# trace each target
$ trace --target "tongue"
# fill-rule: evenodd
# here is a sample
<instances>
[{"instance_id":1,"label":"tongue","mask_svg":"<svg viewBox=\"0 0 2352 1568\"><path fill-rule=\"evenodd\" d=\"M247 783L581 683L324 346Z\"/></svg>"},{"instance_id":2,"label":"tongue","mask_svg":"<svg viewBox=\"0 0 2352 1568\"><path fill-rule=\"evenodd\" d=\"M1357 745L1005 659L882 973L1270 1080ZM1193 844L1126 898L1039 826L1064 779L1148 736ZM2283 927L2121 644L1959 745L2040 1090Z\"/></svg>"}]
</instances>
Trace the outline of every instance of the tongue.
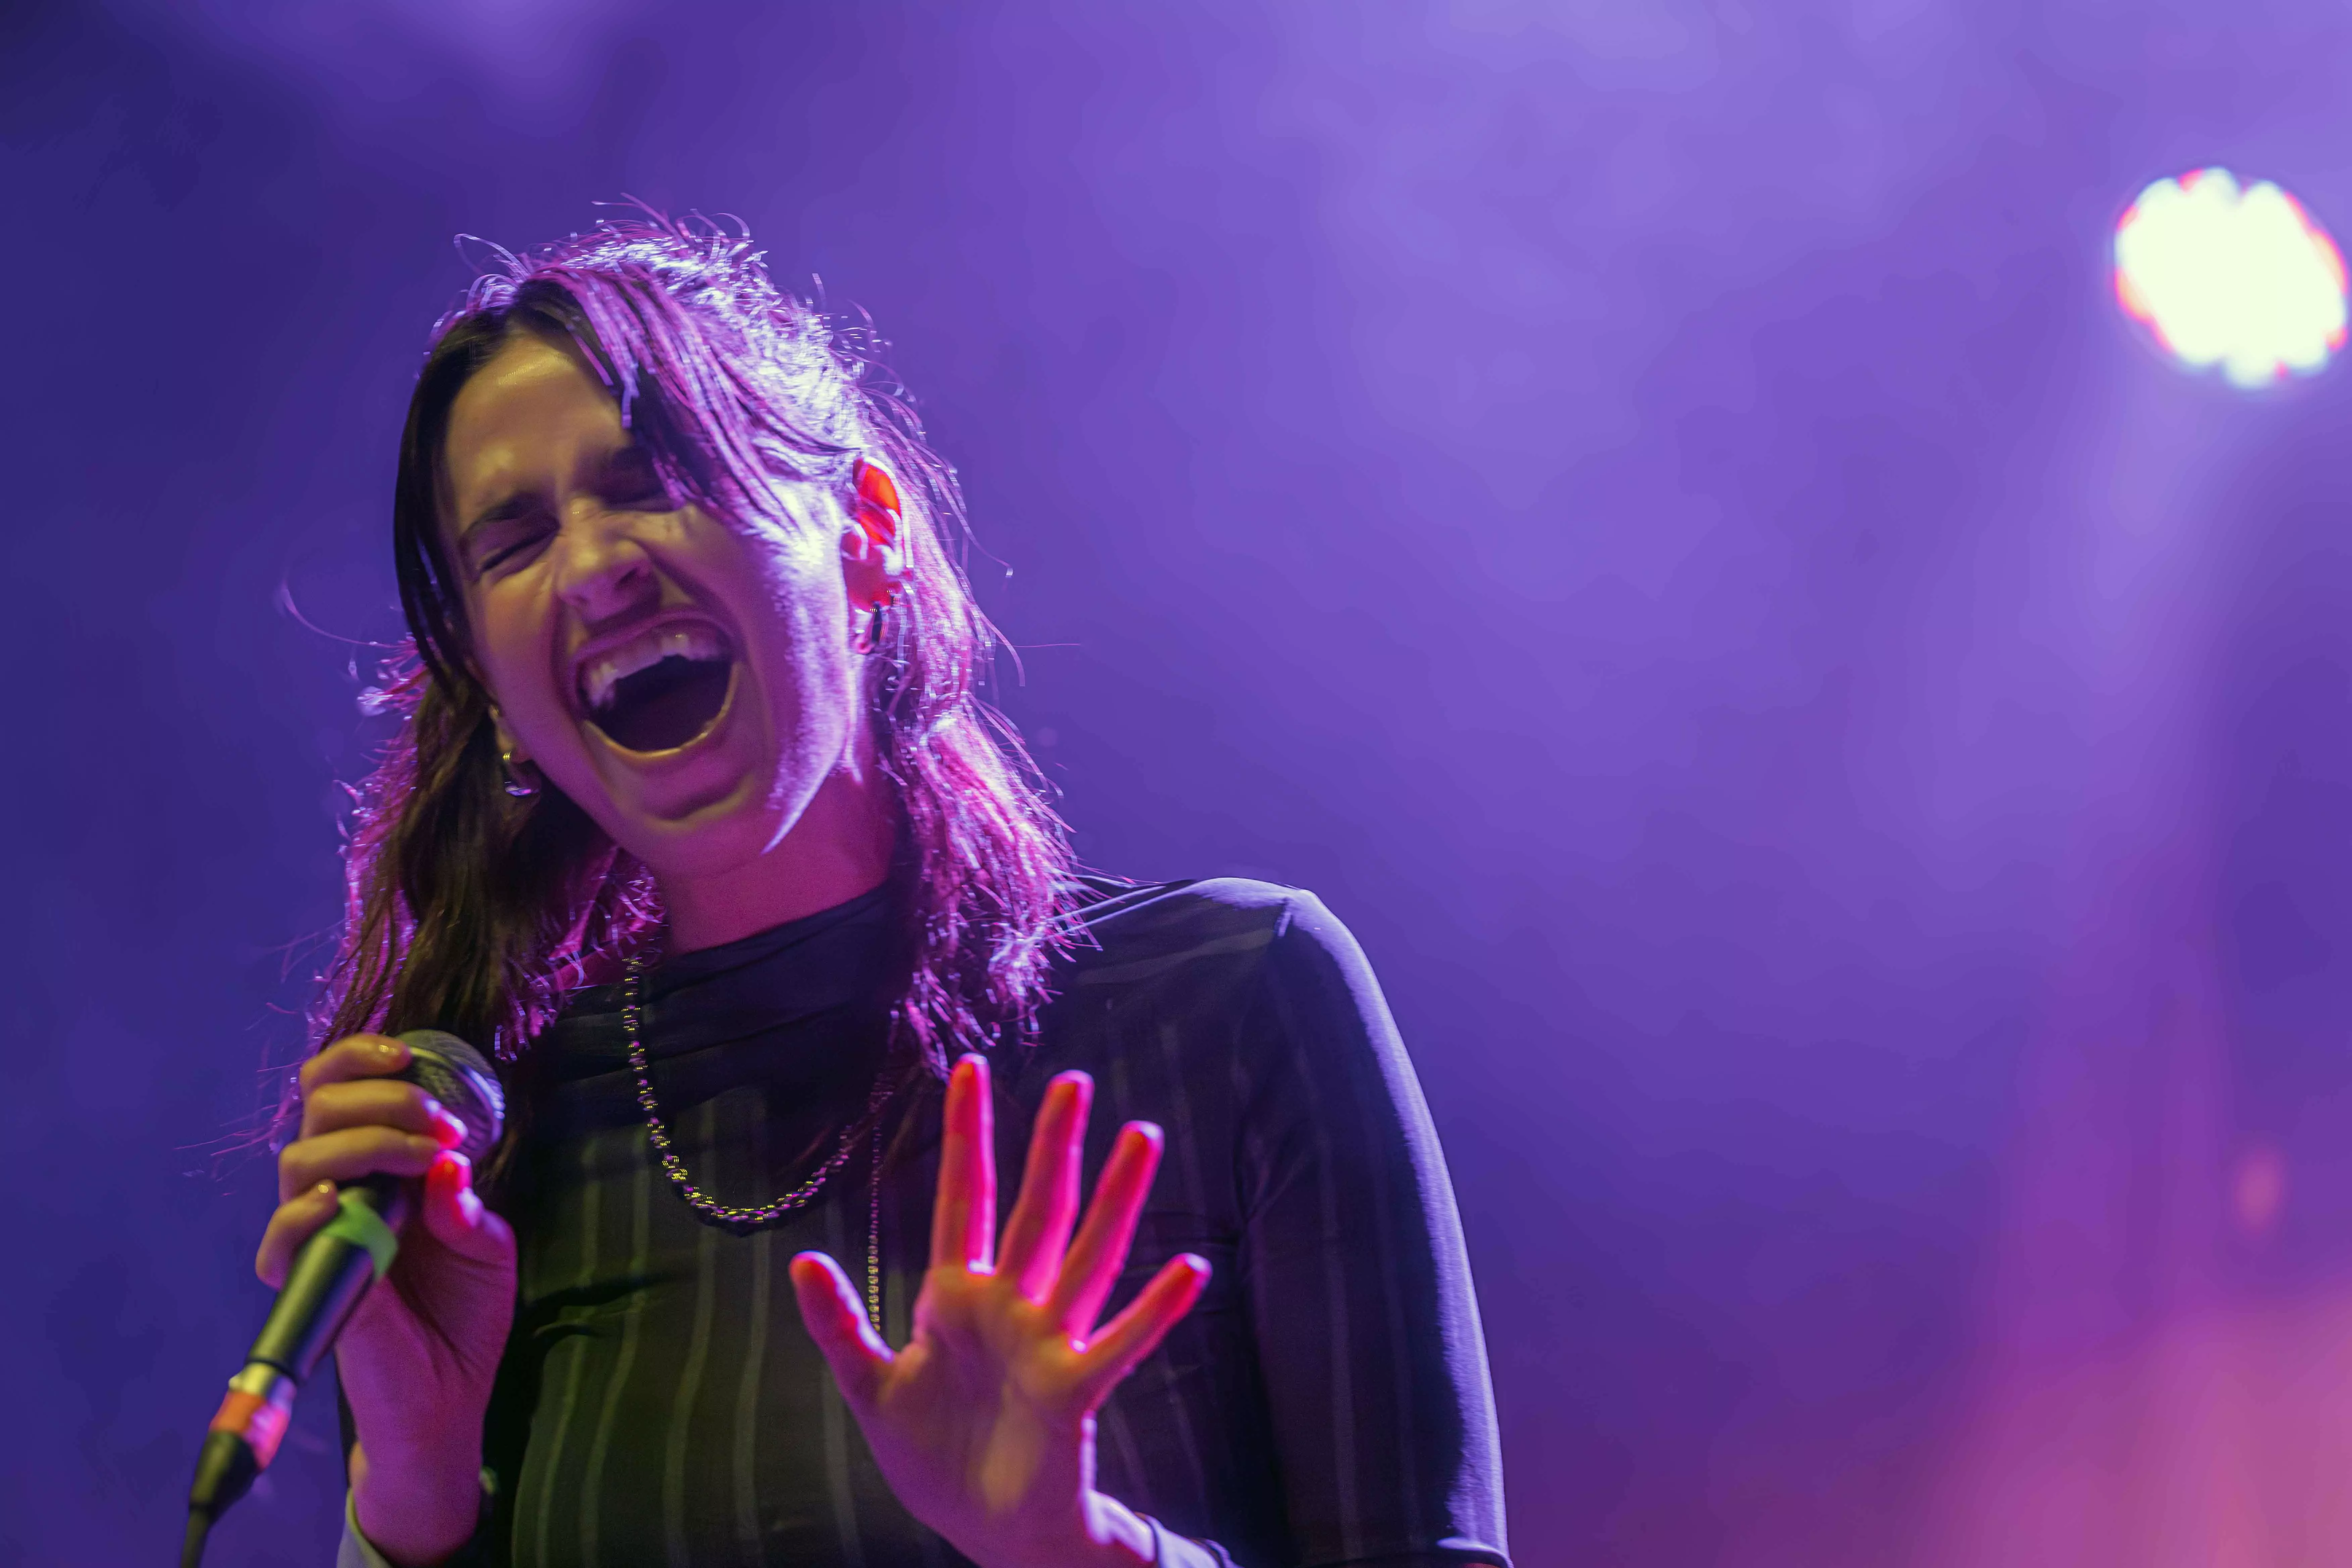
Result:
<instances>
[{"instance_id":1,"label":"tongue","mask_svg":"<svg viewBox=\"0 0 2352 1568\"><path fill-rule=\"evenodd\" d=\"M617 682L608 704L593 715L593 722L619 747L635 752L657 752L679 747L698 735L715 720L724 704L731 675L731 662L721 660L691 660L673 655Z\"/></svg>"}]
</instances>

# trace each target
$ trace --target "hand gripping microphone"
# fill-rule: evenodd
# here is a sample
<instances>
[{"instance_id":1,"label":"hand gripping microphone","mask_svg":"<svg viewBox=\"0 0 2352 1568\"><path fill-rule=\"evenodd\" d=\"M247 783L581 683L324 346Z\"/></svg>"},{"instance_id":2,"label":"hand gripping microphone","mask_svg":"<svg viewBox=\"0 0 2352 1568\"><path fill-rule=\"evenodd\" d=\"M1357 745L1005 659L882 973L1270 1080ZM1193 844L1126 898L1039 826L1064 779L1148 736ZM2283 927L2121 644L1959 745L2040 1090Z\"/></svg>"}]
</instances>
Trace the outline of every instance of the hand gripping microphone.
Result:
<instances>
[{"instance_id":1,"label":"hand gripping microphone","mask_svg":"<svg viewBox=\"0 0 2352 1568\"><path fill-rule=\"evenodd\" d=\"M376 1175L341 1186L338 1215L297 1251L277 1301L212 1423L200 1453L192 1495L183 1568L194 1568L212 1523L242 1496L273 1458L287 1428L295 1395L326 1354L370 1287L391 1267L398 1247L397 1230L411 1207L411 1182ZM464 1123L467 1135L456 1151L478 1163L500 1136L505 1101L494 1069L472 1046L445 1032L419 1028L398 1037L412 1053L408 1066L392 1078L417 1084Z\"/></svg>"}]
</instances>

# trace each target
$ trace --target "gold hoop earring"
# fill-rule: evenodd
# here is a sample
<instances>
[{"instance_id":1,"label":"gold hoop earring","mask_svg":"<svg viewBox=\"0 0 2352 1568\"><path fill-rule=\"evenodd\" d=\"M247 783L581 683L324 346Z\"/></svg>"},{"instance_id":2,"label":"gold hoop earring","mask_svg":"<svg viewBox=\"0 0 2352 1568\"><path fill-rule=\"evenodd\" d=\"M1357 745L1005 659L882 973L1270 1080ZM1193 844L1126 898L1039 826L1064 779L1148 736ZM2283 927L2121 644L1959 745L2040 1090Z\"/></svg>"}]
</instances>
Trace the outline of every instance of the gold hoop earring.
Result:
<instances>
[{"instance_id":1,"label":"gold hoop earring","mask_svg":"<svg viewBox=\"0 0 2352 1568\"><path fill-rule=\"evenodd\" d=\"M504 777L504 792L515 798L529 798L538 794L541 785L535 766L527 760L518 763L512 751L501 751L500 757Z\"/></svg>"}]
</instances>

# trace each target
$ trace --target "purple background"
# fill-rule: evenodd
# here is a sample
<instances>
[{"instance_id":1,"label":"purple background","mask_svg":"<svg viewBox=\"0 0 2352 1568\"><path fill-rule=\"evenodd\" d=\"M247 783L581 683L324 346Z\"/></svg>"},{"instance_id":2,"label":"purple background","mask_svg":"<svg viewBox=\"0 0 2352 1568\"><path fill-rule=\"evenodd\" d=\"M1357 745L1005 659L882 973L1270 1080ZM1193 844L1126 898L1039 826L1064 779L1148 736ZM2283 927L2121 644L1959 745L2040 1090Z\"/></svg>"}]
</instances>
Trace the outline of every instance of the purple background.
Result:
<instances>
[{"instance_id":1,"label":"purple background","mask_svg":"<svg viewBox=\"0 0 2352 1568\"><path fill-rule=\"evenodd\" d=\"M165 1560L198 1432L265 1302L248 1269L269 1173L210 1152L301 1039L292 1016L335 908L334 793L370 745L343 638L389 634L388 477L422 331L466 280L453 233L524 245L588 224L600 197L742 215L782 276L871 313L972 499L982 596L1025 653L1006 689L1096 863L1143 878L1249 872L1315 888L1360 933L1389 986L1451 1155L1486 1317L1521 1564L2302 1563L2352 1544L2352 465L2342 373L2251 398L2172 372L2116 314L2104 272L2110 226L2147 180L2213 162L2283 182L2340 232L2352 228L2352 35L2336 5L1695 0L835 5L15 0L0 11L8 636L5 1199L0 1564ZM328 1401L310 1399L278 1470L215 1539L220 1565L327 1562L340 1499Z\"/></svg>"}]
</instances>

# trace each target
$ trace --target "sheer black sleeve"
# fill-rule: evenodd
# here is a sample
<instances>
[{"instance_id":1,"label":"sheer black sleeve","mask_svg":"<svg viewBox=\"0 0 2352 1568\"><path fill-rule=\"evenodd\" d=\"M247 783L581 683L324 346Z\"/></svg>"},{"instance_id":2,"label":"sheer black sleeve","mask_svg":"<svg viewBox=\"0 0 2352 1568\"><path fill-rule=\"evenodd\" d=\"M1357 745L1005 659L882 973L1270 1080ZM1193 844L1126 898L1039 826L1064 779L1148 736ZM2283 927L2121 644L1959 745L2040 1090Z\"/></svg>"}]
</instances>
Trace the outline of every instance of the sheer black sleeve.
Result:
<instances>
[{"instance_id":1,"label":"sheer black sleeve","mask_svg":"<svg viewBox=\"0 0 2352 1568\"><path fill-rule=\"evenodd\" d=\"M1296 1563L1318 1565L1506 1563L1500 1458L1485 1349L1454 1195L1417 1079L1367 961L1352 937L1311 894L1293 894L1265 955L1262 989L1246 1018L1237 1139L1244 1221L1240 1281L1253 1319Z\"/></svg>"}]
</instances>

